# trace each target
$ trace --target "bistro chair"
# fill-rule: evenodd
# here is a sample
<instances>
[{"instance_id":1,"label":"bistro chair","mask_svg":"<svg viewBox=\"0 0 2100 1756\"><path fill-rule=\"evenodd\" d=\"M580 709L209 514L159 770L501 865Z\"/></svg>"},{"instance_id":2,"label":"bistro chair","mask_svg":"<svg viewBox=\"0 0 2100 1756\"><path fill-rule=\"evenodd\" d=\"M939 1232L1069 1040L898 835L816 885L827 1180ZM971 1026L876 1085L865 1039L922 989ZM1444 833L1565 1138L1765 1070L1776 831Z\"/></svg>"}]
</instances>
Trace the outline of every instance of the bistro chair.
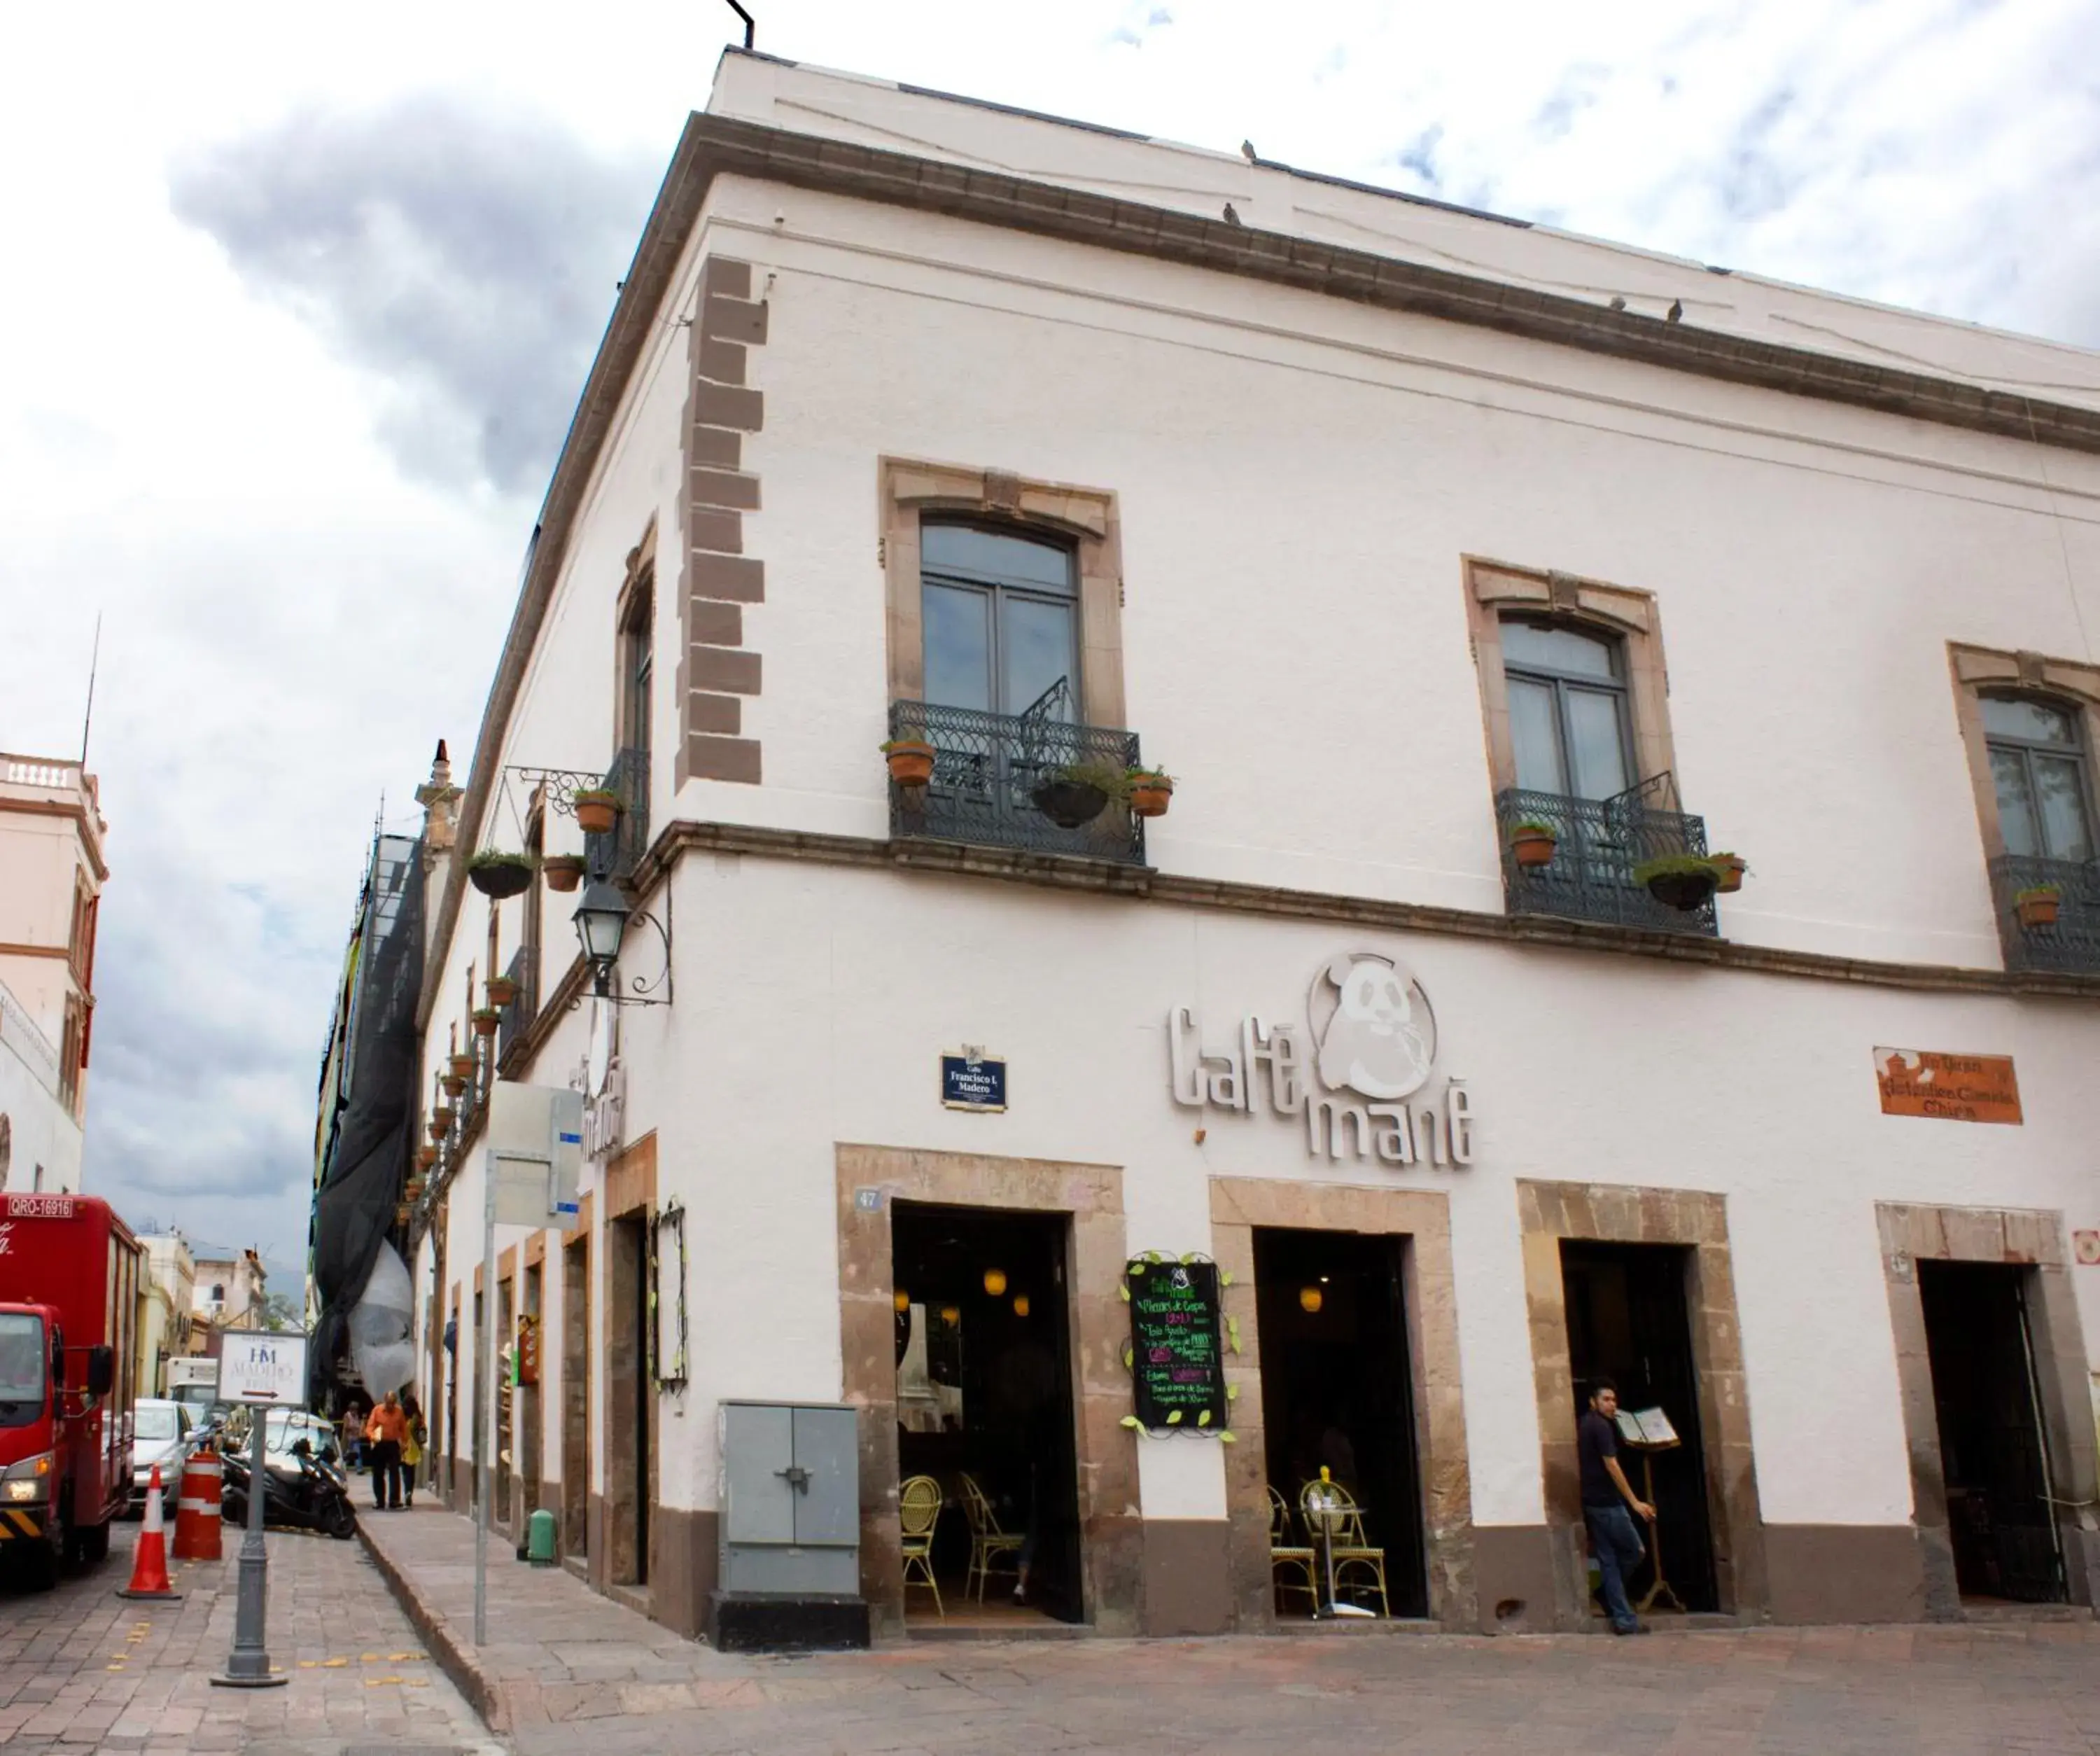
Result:
<instances>
[{"instance_id":1,"label":"bistro chair","mask_svg":"<svg viewBox=\"0 0 2100 1756\"><path fill-rule=\"evenodd\" d=\"M1343 1485L1330 1480L1308 1482L1301 1491L1299 1508L1309 1533L1318 1533L1324 1528L1337 1595L1348 1582L1352 1569L1358 1576L1355 1590L1376 1589L1383 1615L1390 1617L1383 1549L1369 1545L1364 1528L1362 1510ZM1325 1503L1315 1511L1315 1496Z\"/></svg>"},{"instance_id":2,"label":"bistro chair","mask_svg":"<svg viewBox=\"0 0 2100 1756\"><path fill-rule=\"evenodd\" d=\"M1273 1587L1278 1593L1304 1591L1317 1610L1319 1603L1316 1550L1294 1543L1290 1507L1284 1496L1271 1484L1267 1489L1270 1506L1269 1546Z\"/></svg>"},{"instance_id":3,"label":"bistro chair","mask_svg":"<svg viewBox=\"0 0 2100 1756\"><path fill-rule=\"evenodd\" d=\"M1005 1557L1017 1556L1026 1540L1022 1535L1004 1532L998 1521L989 1498L971 1475L959 1474L958 1485L972 1539L972 1555L965 1586L966 1599L974 1585L977 1600L982 1604L987 1581L993 1572L1018 1575L1018 1563L994 1565Z\"/></svg>"},{"instance_id":4,"label":"bistro chair","mask_svg":"<svg viewBox=\"0 0 2100 1756\"><path fill-rule=\"evenodd\" d=\"M945 1618L945 1610L933 1570L932 1554L934 1532L946 1497L935 1478L921 1475L907 1479L899 1485L899 1509L904 1588L907 1592L912 1583L915 1564L923 1577L923 1583L934 1593L937 1613Z\"/></svg>"}]
</instances>

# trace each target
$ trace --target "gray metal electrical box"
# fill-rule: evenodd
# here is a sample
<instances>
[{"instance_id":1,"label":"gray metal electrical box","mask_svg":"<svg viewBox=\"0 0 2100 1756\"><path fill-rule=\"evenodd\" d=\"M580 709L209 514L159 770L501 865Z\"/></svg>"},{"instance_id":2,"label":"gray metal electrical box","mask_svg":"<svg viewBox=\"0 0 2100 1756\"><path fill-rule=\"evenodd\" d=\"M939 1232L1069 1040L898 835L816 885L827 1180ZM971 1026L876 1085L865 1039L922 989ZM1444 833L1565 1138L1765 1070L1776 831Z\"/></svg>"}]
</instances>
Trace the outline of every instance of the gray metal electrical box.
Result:
<instances>
[{"instance_id":1,"label":"gray metal electrical box","mask_svg":"<svg viewBox=\"0 0 2100 1756\"><path fill-rule=\"evenodd\" d=\"M867 1644L867 1608L859 1595L858 1411L847 1405L727 1401L720 1405L721 1494L719 1584L710 1605L710 1634L716 1644L732 1650Z\"/></svg>"}]
</instances>

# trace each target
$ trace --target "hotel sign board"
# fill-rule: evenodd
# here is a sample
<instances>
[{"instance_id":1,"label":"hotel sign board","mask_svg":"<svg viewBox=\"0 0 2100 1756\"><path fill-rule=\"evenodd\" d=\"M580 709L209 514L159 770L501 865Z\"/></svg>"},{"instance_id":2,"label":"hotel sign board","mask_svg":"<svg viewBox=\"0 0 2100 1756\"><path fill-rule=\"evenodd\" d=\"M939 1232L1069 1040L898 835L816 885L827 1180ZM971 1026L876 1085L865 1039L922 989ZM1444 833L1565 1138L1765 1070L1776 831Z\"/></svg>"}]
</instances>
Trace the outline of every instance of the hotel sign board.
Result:
<instances>
[{"instance_id":1,"label":"hotel sign board","mask_svg":"<svg viewBox=\"0 0 2100 1756\"><path fill-rule=\"evenodd\" d=\"M2020 1126L2023 1120L2012 1057L1967 1055L1877 1046L1873 1053L1882 1111L1886 1114Z\"/></svg>"}]
</instances>

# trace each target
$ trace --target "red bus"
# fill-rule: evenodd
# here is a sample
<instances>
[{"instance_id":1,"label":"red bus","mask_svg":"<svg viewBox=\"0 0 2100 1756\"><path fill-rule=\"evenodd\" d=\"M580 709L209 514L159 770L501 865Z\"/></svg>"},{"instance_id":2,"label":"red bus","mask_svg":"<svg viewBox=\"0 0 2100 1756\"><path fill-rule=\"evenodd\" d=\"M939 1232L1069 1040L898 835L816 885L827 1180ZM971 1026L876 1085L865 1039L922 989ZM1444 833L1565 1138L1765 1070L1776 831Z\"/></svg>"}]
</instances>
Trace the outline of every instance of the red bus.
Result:
<instances>
[{"instance_id":1,"label":"red bus","mask_svg":"<svg viewBox=\"0 0 2100 1756\"><path fill-rule=\"evenodd\" d=\"M41 1589L55 1584L62 1564L99 1561L108 1553L112 1522L124 1511L130 1492L138 1295L143 1251L106 1202L89 1196L37 1193L0 1195L0 1564L10 1564Z\"/></svg>"}]
</instances>

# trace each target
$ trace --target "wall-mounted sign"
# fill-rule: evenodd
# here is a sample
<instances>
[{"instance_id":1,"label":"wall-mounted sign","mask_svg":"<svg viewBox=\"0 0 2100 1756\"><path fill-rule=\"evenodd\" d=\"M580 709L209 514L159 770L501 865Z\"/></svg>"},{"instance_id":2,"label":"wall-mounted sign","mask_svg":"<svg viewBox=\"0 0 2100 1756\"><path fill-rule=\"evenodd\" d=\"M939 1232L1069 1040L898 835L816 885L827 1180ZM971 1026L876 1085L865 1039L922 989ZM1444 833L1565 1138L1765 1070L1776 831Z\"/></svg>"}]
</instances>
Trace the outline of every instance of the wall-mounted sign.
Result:
<instances>
[{"instance_id":1,"label":"wall-mounted sign","mask_svg":"<svg viewBox=\"0 0 2100 1756\"><path fill-rule=\"evenodd\" d=\"M1315 1157L1371 1158L1395 1167L1468 1165L1472 1162L1474 1112L1463 1083L1447 1075L1440 1091L1432 1090L1438 1051L1437 1027L1427 995L1405 966L1384 955L1358 952L1337 955L1321 970L1311 986L1304 1026L1250 1017L1242 1021L1236 1043L1206 1046L1197 1013L1185 1005L1170 1012L1167 1028L1172 1099L1184 1106L1250 1113L1266 1108L1278 1116L1303 1118L1308 1151Z\"/></svg>"},{"instance_id":2,"label":"wall-mounted sign","mask_svg":"<svg viewBox=\"0 0 2100 1756\"><path fill-rule=\"evenodd\" d=\"M1230 1424L1220 1334L1219 1278L1215 1264L1132 1260L1126 1267L1132 1321L1132 1371L1136 1418L1146 1428L1206 1432L1224 1429Z\"/></svg>"},{"instance_id":3,"label":"wall-mounted sign","mask_svg":"<svg viewBox=\"0 0 2100 1756\"><path fill-rule=\"evenodd\" d=\"M1885 1114L2020 1125L2023 1116L2012 1057L1952 1054L1877 1046L1873 1051L1882 1110Z\"/></svg>"},{"instance_id":4,"label":"wall-mounted sign","mask_svg":"<svg viewBox=\"0 0 2100 1756\"><path fill-rule=\"evenodd\" d=\"M306 1401L307 1337L302 1333L248 1332L222 1331L217 1391L219 1401L298 1407Z\"/></svg>"},{"instance_id":5,"label":"wall-mounted sign","mask_svg":"<svg viewBox=\"0 0 2100 1756\"><path fill-rule=\"evenodd\" d=\"M970 1051L941 1056L942 1104L947 1108L982 1112L999 1112L1007 1109L1007 1063L1003 1060L987 1058Z\"/></svg>"},{"instance_id":6,"label":"wall-mounted sign","mask_svg":"<svg viewBox=\"0 0 2100 1756\"><path fill-rule=\"evenodd\" d=\"M2100 1230L2076 1230L2072 1235L2075 1260L2081 1265L2100 1265Z\"/></svg>"}]
</instances>

